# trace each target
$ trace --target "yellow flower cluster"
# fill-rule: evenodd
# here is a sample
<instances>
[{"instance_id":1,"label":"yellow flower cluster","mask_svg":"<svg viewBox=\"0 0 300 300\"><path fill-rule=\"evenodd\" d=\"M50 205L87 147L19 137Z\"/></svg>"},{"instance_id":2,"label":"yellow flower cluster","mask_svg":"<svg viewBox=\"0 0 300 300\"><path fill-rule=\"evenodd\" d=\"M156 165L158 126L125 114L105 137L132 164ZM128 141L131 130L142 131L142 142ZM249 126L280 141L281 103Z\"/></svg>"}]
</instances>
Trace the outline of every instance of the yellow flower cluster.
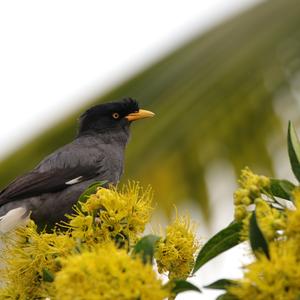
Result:
<instances>
[{"instance_id":1,"label":"yellow flower cluster","mask_svg":"<svg viewBox=\"0 0 300 300\"><path fill-rule=\"evenodd\" d=\"M166 235L165 239L161 239L158 243L155 255L156 261L157 259L158 270L160 273L169 272L167 276L171 279L186 279L189 275L191 271L194 264L195 254L199 246L195 236L194 229L192 225L188 216L183 217L176 217L175 221L166 228Z\"/></svg>"},{"instance_id":2,"label":"yellow flower cluster","mask_svg":"<svg viewBox=\"0 0 300 300\"><path fill-rule=\"evenodd\" d=\"M95 225L95 220L92 215L84 214L81 210L76 207L76 214L71 216L67 216L70 218L69 222L63 225L69 229L69 233L74 239L78 240L81 244L85 244L86 246L93 247L94 244L101 243L109 240L109 237L103 235L104 233L99 227Z\"/></svg>"},{"instance_id":3,"label":"yellow flower cluster","mask_svg":"<svg viewBox=\"0 0 300 300\"><path fill-rule=\"evenodd\" d=\"M75 241L66 235L61 235L54 232L50 234L46 233L37 233L35 224L31 221L27 227L19 228L15 235L15 238L6 239L1 250L0 263L4 266L0 273L0 280L3 285L0 290L0 299L17 299L22 300L44 298L54 293L52 285L48 282L43 280L46 272L54 273L60 269L59 258L67 256L75 248Z\"/></svg>"},{"instance_id":4,"label":"yellow flower cluster","mask_svg":"<svg viewBox=\"0 0 300 300\"><path fill-rule=\"evenodd\" d=\"M88 243L96 238L99 241L105 241L113 239L122 244L134 243L144 230L146 225L150 220L153 211L152 202L152 193L150 188L144 190L136 183L129 183L120 191L113 187L109 189L103 188L99 188L97 192L89 197L85 203L82 203L81 209L77 209L77 214L70 216L70 226L74 237L82 239Z\"/></svg>"},{"instance_id":5,"label":"yellow flower cluster","mask_svg":"<svg viewBox=\"0 0 300 300\"><path fill-rule=\"evenodd\" d=\"M264 200L260 198L255 199L256 211L256 215L258 223L259 226L264 236L267 240L271 241L277 237L280 230L284 230L286 226L286 220L285 213L281 212L278 210L274 208Z\"/></svg>"},{"instance_id":6,"label":"yellow flower cluster","mask_svg":"<svg viewBox=\"0 0 300 300\"><path fill-rule=\"evenodd\" d=\"M257 221L262 232L265 238L269 241L271 241L276 238L280 236L280 232L286 228L286 215L285 211L280 212L280 211L272 207L270 203L267 202L261 198L256 198L254 202L256 209L256 213ZM249 237L249 226L251 215L250 213L242 220L243 226L240 236L242 240L247 240Z\"/></svg>"},{"instance_id":7,"label":"yellow flower cluster","mask_svg":"<svg viewBox=\"0 0 300 300\"><path fill-rule=\"evenodd\" d=\"M298 299L300 292L300 270L299 266L300 260L299 245L293 240L289 240L284 242L274 243L269 243L270 256L269 260L265 255L261 254L257 260L246 267L244 278L238 281L237 285L229 288L229 292L239 299L242 300L250 299L261 300L293 300Z\"/></svg>"},{"instance_id":8,"label":"yellow flower cluster","mask_svg":"<svg viewBox=\"0 0 300 300\"><path fill-rule=\"evenodd\" d=\"M70 256L63 260L62 266L62 270L58 272L55 280L56 294L57 299L71 300L75 299L104 300L116 299L123 300L139 299L148 300L157 300L164 299L169 295L169 291L162 287L162 282L157 277L151 265L144 265L141 260L132 258L127 254L125 250L118 249L112 244L108 244L103 247L98 247L89 252L86 252L80 255L76 255Z\"/></svg>"},{"instance_id":9,"label":"yellow flower cluster","mask_svg":"<svg viewBox=\"0 0 300 300\"><path fill-rule=\"evenodd\" d=\"M121 237L125 240L135 241L144 230L145 224L149 222L152 211L151 203L152 197L150 189L144 190L136 183L130 183L119 192L115 187L110 190L100 188L95 195L90 195L86 202L75 208L75 212L64 226L68 232L58 231L51 233L38 233L35 225L32 221L28 226L18 229L14 235L6 237L4 243L5 247L1 249L0 263L5 266L5 270L0 273L0 280L6 284L0 290L0 298L21 299L29 299L44 298L50 295L54 295L53 286L47 280L43 280L44 276L57 273L61 269L60 259L71 254L92 249L96 246Z\"/></svg>"},{"instance_id":10,"label":"yellow flower cluster","mask_svg":"<svg viewBox=\"0 0 300 300\"><path fill-rule=\"evenodd\" d=\"M229 292L237 298L242 300L246 299L269 300L291 300L298 299L300 292L300 272L299 268L300 260L300 191L298 188L293 191L293 198L296 206L295 209L287 209L283 211L276 210L262 199L256 201L256 212L258 224L264 235L268 241L269 249L269 258L262 253L260 253L255 261L245 267L245 271L244 278L238 281L236 285L230 287Z\"/></svg>"},{"instance_id":11,"label":"yellow flower cluster","mask_svg":"<svg viewBox=\"0 0 300 300\"><path fill-rule=\"evenodd\" d=\"M300 188L296 188L293 192L293 197L296 208L295 210L289 210L287 213L287 219L286 230L285 232L288 238L298 239L299 247L300 249Z\"/></svg>"},{"instance_id":12,"label":"yellow flower cluster","mask_svg":"<svg viewBox=\"0 0 300 300\"><path fill-rule=\"evenodd\" d=\"M69 221L63 224L63 228L57 228L51 233L38 233L36 226L32 220L26 227L19 228L14 234L5 237L4 246L1 250L0 263L3 267L0 273L0 299L17 299L21 300L50 298L51 300L86 299L119 299L129 300L133 299L152 300L174 297L173 282L163 286L151 264L143 264L141 257L132 250L150 219L152 211L152 194L150 189L143 190L137 183L130 183L121 190L112 187L110 190L102 188L98 189L95 194L87 196L87 201L76 206L73 215L69 216ZM171 279L183 279L189 275L193 266L195 252L198 246L190 221L188 217L178 218L167 228L166 237L157 247L156 256L160 272L168 272Z\"/></svg>"},{"instance_id":13,"label":"yellow flower cluster","mask_svg":"<svg viewBox=\"0 0 300 300\"><path fill-rule=\"evenodd\" d=\"M255 174L247 167L242 170L240 179L239 181L240 187L234 194L234 198L235 210L234 214L235 220L240 221L244 220L249 215L248 210L248 206L253 203L256 198L260 197L261 191L269 187L270 183L270 179L265 176L260 176Z\"/></svg>"}]
</instances>

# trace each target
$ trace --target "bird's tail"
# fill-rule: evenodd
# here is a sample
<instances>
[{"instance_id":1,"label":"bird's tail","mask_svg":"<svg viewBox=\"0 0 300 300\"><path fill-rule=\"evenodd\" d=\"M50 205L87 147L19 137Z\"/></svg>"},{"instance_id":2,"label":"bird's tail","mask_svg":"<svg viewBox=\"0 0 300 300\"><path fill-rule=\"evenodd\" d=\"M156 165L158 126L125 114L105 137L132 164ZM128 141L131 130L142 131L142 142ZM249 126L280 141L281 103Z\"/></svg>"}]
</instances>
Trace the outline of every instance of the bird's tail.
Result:
<instances>
[{"instance_id":1,"label":"bird's tail","mask_svg":"<svg viewBox=\"0 0 300 300\"><path fill-rule=\"evenodd\" d=\"M7 233L18 227L26 224L29 218L29 214L27 209L23 207L18 207L16 208L11 210L7 212L4 216L0 217L0 233L3 234Z\"/></svg>"}]
</instances>

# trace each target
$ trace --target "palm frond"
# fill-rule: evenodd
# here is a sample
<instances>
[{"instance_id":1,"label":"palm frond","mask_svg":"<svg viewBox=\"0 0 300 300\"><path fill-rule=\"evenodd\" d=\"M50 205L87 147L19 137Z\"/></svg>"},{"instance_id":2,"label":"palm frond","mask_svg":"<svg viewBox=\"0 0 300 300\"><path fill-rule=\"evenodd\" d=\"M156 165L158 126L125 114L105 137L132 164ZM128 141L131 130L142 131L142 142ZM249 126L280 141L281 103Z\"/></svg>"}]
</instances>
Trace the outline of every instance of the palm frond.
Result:
<instances>
[{"instance_id":1,"label":"palm frond","mask_svg":"<svg viewBox=\"0 0 300 300\"><path fill-rule=\"evenodd\" d=\"M150 121L141 122L135 126L132 139L127 154L126 176L153 185L162 204L168 206L175 199L193 199L201 205L204 215L209 216L209 208L206 190L205 169L213 159L222 158L229 160L237 171L245 165L272 173L272 162L267 146L267 138L272 134L282 135L282 128L279 120L273 109L273 100L276 94L283 89L289 89L290 80L300 69L300 7L298 0L274 0L265 2L256 7L231 19L189 42L152 66L107 94L87 102L85 106L126 96L130 96L139 100L147 108L156 112L156 118ZM18 174L34 166L41 158L72 138L76 129L74 119L80 112L67 117L66 119L22 147L0 163L0 184L4 185ZM285 101L284 97L279 101Z\"/></svg>"}]
</instances>

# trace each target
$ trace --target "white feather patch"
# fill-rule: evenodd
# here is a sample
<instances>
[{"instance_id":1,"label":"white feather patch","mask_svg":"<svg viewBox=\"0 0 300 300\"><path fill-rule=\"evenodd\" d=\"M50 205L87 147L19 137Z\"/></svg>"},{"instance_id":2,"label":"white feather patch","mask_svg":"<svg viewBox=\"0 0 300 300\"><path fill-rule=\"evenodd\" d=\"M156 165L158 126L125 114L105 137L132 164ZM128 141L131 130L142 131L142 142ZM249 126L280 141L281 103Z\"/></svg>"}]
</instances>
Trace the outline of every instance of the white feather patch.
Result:
<instances>
[{"instance_id":1,"label":"white feather patch","mask_svg":"<svg viewBox=\"0 0 300 300\"><path fill-rule=\"evenodd\" d=\"M29 214L27 214L27 209L23 207L20 207L13 209L6 213L4 216L0 217L0 233L4 234L20 226L25 225L29 218Z\"/></svg>"},{"instance_id":2,"label":"white feather patch","mask_svg":"<svg viewBox=\"0 0 300 300\"><path fill-rule=\"evenodd\" d=\"M83 177L81 176L78 177L66 182L65 184L70 185L72 185L80 182Z\"/></svg>"}]
</instances>

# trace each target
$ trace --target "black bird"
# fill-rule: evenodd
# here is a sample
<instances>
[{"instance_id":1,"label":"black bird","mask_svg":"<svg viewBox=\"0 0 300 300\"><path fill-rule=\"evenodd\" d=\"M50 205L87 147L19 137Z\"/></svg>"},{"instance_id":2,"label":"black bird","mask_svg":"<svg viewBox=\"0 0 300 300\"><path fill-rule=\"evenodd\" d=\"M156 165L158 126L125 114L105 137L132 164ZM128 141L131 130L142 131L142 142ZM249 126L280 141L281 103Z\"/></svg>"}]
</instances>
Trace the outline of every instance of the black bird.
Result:
<instances>
[{"instance_id":1,"label":"black bird","mask_svg":"<svg viewBox=\"0 0 300 300\"><path fill-rule=\"evenodd\" d=\"M123 171L124 151L129 138L131 121L154 116L152 112L140 109L137 101L127 98L120 101L100 104L90 108L79 118L79 128L77 136L72 142L55 151L44 159L31 171L17 178L0 192L0 228L0 232L7 232L31 213L31 218L38 224L39 228L46 226L50 228L64 218L65 214L72 212L72 207L86 188L94 182L106 180L108 183L115 184L119 181Z\"/></svg>"}]
</instances>

